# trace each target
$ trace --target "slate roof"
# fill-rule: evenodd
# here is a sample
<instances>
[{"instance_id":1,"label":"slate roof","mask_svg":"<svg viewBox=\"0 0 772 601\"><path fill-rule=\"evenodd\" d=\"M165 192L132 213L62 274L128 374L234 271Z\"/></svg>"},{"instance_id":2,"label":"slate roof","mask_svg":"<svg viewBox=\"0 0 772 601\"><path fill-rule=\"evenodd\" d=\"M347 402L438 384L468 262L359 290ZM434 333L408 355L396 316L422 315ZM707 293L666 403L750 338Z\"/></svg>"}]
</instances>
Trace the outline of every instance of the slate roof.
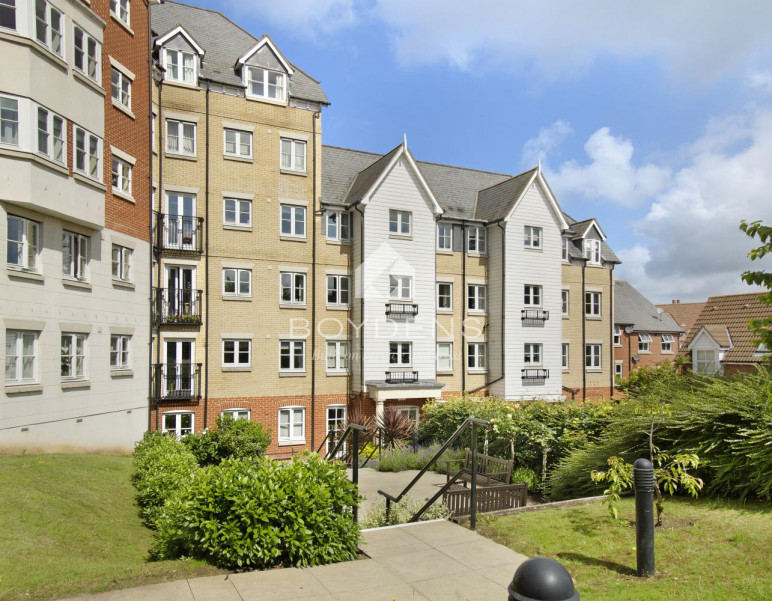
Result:
<instances>
[{"instance_id":1,"label":"slate roof","mask_svg":"<svg viewBox=\"0 0 772 601\"><path fill-rule=\"evenodd\" d=\"M479 191L475 216L479 219L490 221L506 217L519 197L520 197L538 169L534 168L493 186Z\"/></svg>"},{"instance_id":2,"label":"slate roof","mask_svg":"<svg viewBox=\"0 0 772 601\"><path fill-rule=\"evenodd\" d=\"M684 332L671 316L664 312L658 312L657 308L643 295L635 288L626 281L616 280L614 291L614 323L622 325L632 325L634 332L648 332L680 334Z\"/></svg>"},{"instance_id":3,"label":"slate roof","mask_svg":"<svg viewBox=\"0 0 772 601\"><path fill-rule=\"evenodd\" d=\"M656 306L661 308L671 316L686 333L682 343L690 336L701 311L706 304L703 302L697 302L693 303L682 303L660 304Z\"/></svg>"},{"instance_id":4,"label":"slate roof","mask_svg":"<svg viewBox=\"0 0 772 601\"><path fill-rule=\"evenodd\" d=\"M166 0L161 4L151 4L150 10L153 38L159 37L181 25L205 51L200 77L210 81L232 86L243 87L241 78L234 68L239 58L256 45L259 39L244 30L219 12ZM296 98L324 104L330 104L319 82L293 64L294 73L289 78L289 96Z\"/></svg>"},{"instance_id":5,"label":"slate roof","mask_svg":"<svg viewBox=\"0 0 772 601\"><path fill-rule=\"evenodd\" d=\"M578 231L586 232L587 224L591 223L593 219L589 219L579 222L564 212L563 215L569 225L569 234L577 238L582 235ZM620 264L621 260L617 257L606 241L601 241L601 257L604 262ZM582 249L572 243L569 247L569 254L574 258L585 258Z\"/></svg>"},{"instance_id":6,"label":"slate roof","mask_svg":"<svg viewBox=\"0 0 772 601\"><path fill-rule=\"evenodd\" d=\"M761 319L772 315L772 306L765 305L759 299L759 292L739 295L714 296L708 299L698 317L687 341L688 346L703 325L712 335L714 331L719 337L721 329L727 330L731 343L731 348L727 350L722 360L725 363L758 363L762 362L762 357L756 355L756 345L751 342L754 336L747 326L748 322L752 319ZM723 340L716 340L721 344Z\"/></svg>"}]
</instances>

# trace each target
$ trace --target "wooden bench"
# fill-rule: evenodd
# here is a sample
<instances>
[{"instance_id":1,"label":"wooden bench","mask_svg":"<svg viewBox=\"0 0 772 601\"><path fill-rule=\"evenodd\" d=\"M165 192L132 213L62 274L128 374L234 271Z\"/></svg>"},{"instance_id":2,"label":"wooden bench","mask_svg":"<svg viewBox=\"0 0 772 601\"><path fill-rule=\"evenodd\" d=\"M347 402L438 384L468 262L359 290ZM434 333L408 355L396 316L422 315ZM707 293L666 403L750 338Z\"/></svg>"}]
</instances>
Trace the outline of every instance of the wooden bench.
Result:
<instances>
[{"instance_id":1,"label":"wooden bench","mask_svg":"<svg viewBox=\"0 0 772 601\"><path fill-rule=\"evenodd\" d=\"M482 513L491 512L500 510L527 506L527 483L520 483L477 488L477 512ZM449 509L453 518L471 515L471 489L459 487L455 490L448 490L443 495L443 501Z\"/></svg>"},{"instance_id":2,"label":"wooden bench","mask_svg":"<svg viewBox=\"0 0 772 601\"><path fill-rule=\"evenodd\" d=\"M477 455L477 483L479 487L492 486L510 483L514 462L511 460L506 460L479 453ZM465 488L467 482L471 481L471 473L463 470L470 470L472 463L472 454L471 450L467 448L465 458L446 461L447 467L447 475L446 482L449 482L454 476L459 475L458 480L462 482ZM451 471L451 464L462 462L462 470Z\"/></svg>"}]
</instances>

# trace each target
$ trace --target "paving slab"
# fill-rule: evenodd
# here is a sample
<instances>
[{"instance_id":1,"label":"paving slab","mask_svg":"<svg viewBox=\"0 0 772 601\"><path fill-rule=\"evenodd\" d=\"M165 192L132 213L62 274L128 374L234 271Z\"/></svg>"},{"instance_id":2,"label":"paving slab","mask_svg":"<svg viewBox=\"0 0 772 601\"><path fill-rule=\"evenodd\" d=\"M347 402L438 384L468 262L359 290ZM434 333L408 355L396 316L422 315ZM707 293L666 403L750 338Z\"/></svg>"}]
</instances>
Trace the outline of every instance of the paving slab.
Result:
<instances>
[{"instance_id":1,"label":"paving slab","mask_svg":"<svg viewBox=\"0 0 772 601\"><path fill-rule=\"evenodd\" d=\"M420 540L408 533L407 529L403 528L385 528L364 532L363 542L360 547L364 553L373 558L377 558L414 551L427 550L431 548L428 544Z\"/></svg>"},{"instance_id":2,"label":"paving slab","mask_svg":"<svg viewBox=\"0 0 772 601\"><path fill-rule=\"evenodd\" d=\"M318 581L313 577L311 569L286 568L244 573L231 575L231 581L244 601L294 601L329 593L325 589L321 589Z\"/></svg>"},{"instance_id":3,"label":"paving slab","mask_svg":"<svg viewBox=\"0 0 772 601\"><path fill-rule=\"evenodd\" d=\"M436 549L429 549L380 558L379 562L399 576L405 582L410 583L453 574L466 571L465 566L442 553Z\"/></svg>"},{"instance_id":4,"label":"paving slab","mask_svg":"<svg viewBox=\"0 0 772 601\"><path fill-rule=\"evenodd\" d=\"M414 588L430 601L466 600L485 601L505 601L508 596L507 589L472 571L463 572L413 583Z\"/></svg>"},{"instance_id":5,"label":"paving slab","mask_svg":"<svg viewBox=\"0 0 772 601\"><path fill-rule=\"evenodd\" d=\"M326 591L335 594L351 591L384 590L402 584L402 580L391 571L376 561L372 559L339 563L316 567L308 570Z\"/></svg>"},{"instance_id":6,"label":"paving slab","mask_svg":"<svg viewBox=\"0 0 772 601\"><path fill-rule=\"evenodd\" d=\"M188 582L195 601L241 601L241 597L235 587L232 581L232 575L225 575L190 579Z\"/></svg>"}]
</instances>

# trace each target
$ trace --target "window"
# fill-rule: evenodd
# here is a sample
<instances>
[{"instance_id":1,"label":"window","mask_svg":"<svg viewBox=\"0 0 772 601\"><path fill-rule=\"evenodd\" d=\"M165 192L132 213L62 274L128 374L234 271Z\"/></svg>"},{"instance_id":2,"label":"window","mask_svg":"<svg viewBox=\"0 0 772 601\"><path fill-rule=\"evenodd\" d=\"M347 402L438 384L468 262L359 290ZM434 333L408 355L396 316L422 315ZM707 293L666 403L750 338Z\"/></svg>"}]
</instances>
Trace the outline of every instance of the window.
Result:
<instances>
[{"instance_id":1,"label":"window","mask_svg":"<svg viewBox=\"0 0 772 601\"><path fill-rule=\"evenodd\" d=\"M130 4L129 0L110 0L110 13L115 16L118 20L127 25L129 25L130 19Z\"/></svg>"},{"instance_id":2,"label":"window","mask_svg":"<svg viewBox=\"0 0 772 601\"><path fill-rule=\"evenodd\" d=\"M524 228L524 247L527 248L538 249L542 247L542 229L543 228L525 225Z\"/></svg>"},{"instance_id":3,"label":"window","mask_svg":"<svg viewBox=\"0 0 772 601\"><path fill-rule=\"evenodd\" d=\"M562 343L561 348L561 365L563 370L569 370L569 343Z\"/></svg>"},{"instance_id":4,"label":"window","mask_svg":"<svg viewBox=\"0 0 772 601\"><path fill-rule=\"evenodd\" d=\"M251 340L246 339L223 339L223 346L222 367L249 367L251 364Z\"/></svg>"},{"instance_id":5,"label":"window","mask_svg":"<svg viewBox=\"0 0 772 601\"><path fill-rule=\"evenodd\" d=\"M302 172L306 172L306 141L283 138L281 140L281 169Z\"/></svg>"},{"instance_id":6,"label":"window","mask_svg":"<svg viewBox=\"0 0 772 601\"><path fill-rule=\"evenodd\" d=\"M252 158L252 132L225 128L224 131L224 155L231 156L250 159Z\"/></svg>"},{"instance_id":7,"label":"window","mask_svg":"<svg viewBox=\"0 0 772 601\"><path fill-rule=\"evenodd\" d=\"M391 342L389 345L389 365L392 367L409 367L412 363L411 353L412 349L412 344L408 342Z\"/></svg>"},{"instance_id":8,"label":"window","mask_svg":"<svg viewBox=\"0 0 772 601\"><path fill-rule=\"evenodd\" d=\"M390 234L403 235L411 235L411 212L399 210L391 209L389 211L389 230Z\"/></svg>"},{"instance_id":9,"label":"window","mask_svg":"<svg viewBox=\"0 0 772 601\"><path fill-rule=\"evenodd\" d=\"M36 378L37 332L23 331L7 330L5 348L5 384L21 384L35 382Z\"/></svg>"},{"instance_id":10,"label":"window","mask_svg":"<svg viewBox=\"0 0 772 601\"><path fill-rule=\"evenodd\" d=\"M621 346L621 327L619 326L614 326L614 331L613 340L614 346L618 346L617 347Z\"/></svg>"},{"instance_id":11,"label":"window","mask_svg":"<svg viewBox=\"0 0 772 601\"><path fill-rule=\"evenodd\" d=\"M15 0L0 0L0 28L5 28L15 30L16 28L16 6Z\"/></svg>"},{"instance_id":12,"label":"window","mask_svg":"<svg viewBox=\"0 0 772 601\"><path fill-rule=\"evenodd\" d=\"M102 140L89 132L78 126L74 126L74 153L75 159L74 170L85 176L98 181L102 181Z\"/></svg>"},{"instance_id":13,"label":"window","mask_svg":"<svg viewBox=\"0 0 772 601\"><path fill-rule=\"evenodd\" d=\"M600 264L601 260L601 240L587 239L584 242L584 257L591 263L596 264Z\"/></svg>"},{"instance_id":14,"label":"window","mask_svg":"<svg viewBox=\"0 0 772 601\"><path fill-rule=\"evenodd\" d=\"M349 341L327 341L327 361L326 368L327 372L347 373L349 369Z\"/></svg>"},{"instance_id":15,"label":"window","mask_svg":"<svg viewBox=\"0 0 772 601\"><path fill-rule=\"evenodd\" d=\"M662 334L662 342L661 353L672 353L672 344L674 340L673 335L669 334Z\"/></svg>"},{"instance_id":16,"label":"window","mask_svg":"<svg viewBox=\"0 0 772 601\"><path fill-rule=\"evenodd\" d=\"M526 366L531 365L537 365L541 364L542 350L542 344L524 343L524 363Z\"/></svg>"},{"instance_id":17,"label":"window","mask_svg":"<svg viewBox=\"0 0 772 601\"><path fill-rule=\"evenodd\" d=\"M647 333L640 333L638 336L638 351L642 353L649 353L650 351L651 336Z\"/></svg>"},{"instance_id":18,"label":"window","mask_svg":"<svg viewBox=\"0 0 772 601\"><path fill-rule=\"evenodd\" d=\"M127 335L111 335L110 340L110 365L111 369L129 369L130 365L129 361L130 351L130 343L131 337Z\"/></svg>"},{"instance_id":19,"label":"window","mask_svg":"<svg viewBox=\"0 0 772 601\"><path fill-rule=\"evenodd\" d=\"M224 417L228 416L235 420L243 420L250 421L250 410L243 408L232 408L230 409L226 409L221 412L221 416Z\"/></svg>"},{"instance_id":20,"label":"window","mask_svg":"<svg viewBox=\"0 0 772 601\"><path fill-rule=\"evenodd\" d=\"M292 304L305 305L306 273L298 273L282 272L280 275L280 302L283 304Z\"/></svg>"},{"instance_id":21,"label":"window","mask_svg":"<svg viewBox=\"0 0 772 601\"><path fill-rule=\"evenodd\" d=\"M593 317L601 317L601 292L585 292L585 315Z\"/></svg>"},{"instance_id":22,"label":"window","mask_svg":"<svg viewBox=\"0 0 772 601\"><path fill-rule=\"evenodd\" d=\"M283 408L279 410L279 443L305 443L305 408Z\"/></svg>"},{"instance_id":23,"label":"window","mask_svg":"<svg viewBox=\"0 0 772 601\"><path fill-rule=\"evenodd\" d=\"M350 302L350 280L349 276L335 275L327 275L327 305L348 306Z\"/></svg>"},{"instance_id":24,"label":"window","mask_svg":"<svg viewBox=\"0 0 772 601\"><path fill-rule=\"evenodd\" d=\"M19 120L18 99L0 96L0 143L17 146L19 145Z\"/></svg>"},{"instance_id":25,"label":"window","mask_svg":"<svg viewBox=\"0 0 772 601\"><path fill-rule=\"evenodd\" d=\"M482 285L467 285L467 308L469 312L484 312L486 309L486 286Z\"/></svg>"},{"instance_id":26,"label":"window","mask_svg":"<svg viewBox=\"0 0 772 601\"><path fill-rule=\"evenodd\" d=\"M63 118L48 110L42 107L37 107L37 152L52 159L57 162L64 164L66 162L65 149L65 122Z\"/></svg>"},{"instance_id":27,"label":"window","mask_svg":"<svg viewBox=\"0 0 772 601\"><path fill-rule=\"evenodd\" d=\"M165 59L165 80L193 85L195 85L196 81L196 55L191 52L187 52L180 50L164 49Z\"/></svg>"},{"instance_id":28,"label":"window","mask_svg":"<svg viewBox=\"0 0 772 601\"><path fill-rule=\"evenodd\" d=\"M73 279L84 281L87 279L87 270L89 258L89 238L80 234L64 231L62 238L62 271L63 275Z\"/></svg>"},{"instance_id":29,"label":"window","mask_svg":"<svg viewBox=\"0 0 772 601\"><path fill-rule=\"evenodd\" d=\"M486 369L486 343L467 343L467 366L469 371L474 370L482 370Z\"/></svg>"},{"instance_id":30,"label":"window","mask_svg":"<svg viewBox=\"0 0 772 601\"><path fill-rule=\"evenodd\" d=\"M441 283L437 283L437 309L444 311L452 311L452 283L439 282Z\"/></svg>"},{"instance_id":31,"label":"window","mask_svg":"<svg viewBox=\"0 0 772 601\"><path fill-rule=\"evenodd\" d=\"M7 262L8 266L29 271L36 271L38 267L39 237L40 227L38 223L24 218L8 215L7 220Z\"/></svg>"},{"instance_id":32,"label":"window","mask_svg":"<svg viewBox=\"0 0 772 601\"><path fill-rule=\"evenodd\" d=\"M601 370L601 349L602 345L598 344L589 344L585 346L585 367L589 370L593 369L596 370Z\"/></svg>"},{"instance_id":33,"label":"window","mask_svg":"<svg viewBox=\"0 0 772 601\"><path fill-rule=\"evenodd\" d=\"M563 261L567 262L569 259L569 247L570 241L566 238L562 238L562 246L561 257Z\"/></svg>"},{"instance_id":34,"label":"window","mask_svg":"<svg viewBox=\"0 0 772 601\"><path fill-rule=\"evenodd\" d=\"M475 254L487 254L487 248L486 229L482 227L471 227L467 229L467 252Z\"/></svg>"},{"instance_id":35,"label":"window","mask_svg":"<svg viewBox=\"0 0 772 601\"><path fill-rule=\"evenodd\" d=\"M561 312L562 316L567 317L569 316L570 294L570 290L563 289L561 292Z\"/></svg>"},{"instance_id":36,"label":"window","mask_svg":"<svg viewBox=\"0 0 772 601\"><path fill-rule=\"evenodd\" d=\"M251 297L251 269L224 268L223 271L223 295L228 296L234 296Z\"/></svg>"},{"instance_id":37,"label":"window","mask_svg":"<svg viewBox=\"0 0 772 601\"><path fill-rule=\"evenodd\" d=\"M129 162L114 156L112 158L112 186L114 191L120 192L131 197L132 191L132 185L131 181L132 171L132 166Z\"/></svg>"},{"instance_id":38,"label":"window","mask_svg":"<svg viewBox=\"0 0 772 601\"><path fill-rule=\"evenodd\" d=\"M306 207L287 205L281 205L281 235L286 236L300 237L305 238L305 227Z\"/></svg>"},{"instance_id":39,"label":"window","mask_svg":"<svg viewBox=\"0 0 772 601\"><path fill-rule=\"evenodd\" d=\"M711 375L717 373L718 369L717 352L713 350L695 350L692 352L693 358L693 371L698 374Z\"/></svg>"},{"instance_id":40,"label":"window","mask_svg":"<svg viewBox=\"0 0 772 601\"><path fill-rule=\"evenodd\" d=\"M452 225L444 224L439 224L437 230L437 249L439 250L452 251Z\"/></svg>"},{"instance_id":41,"label":"window","mask_svg":"<svg viewBox=\"0 0 772 601\"><path fill-rule=\"evenodd\" d=\"M328 240L349 241L351 237L351 214L343 212L331 211L326 212L326 236Z\"/></svg>"},{"instance_id":42,"label":"window","mask_svg":"<svg viewBox=\"0 0 772 601\"><path fill-rule=\"evenodd\" d=\"M623 377L623 362L621 361L616 361L615 364L615 376L621 378Z\"/></svg>"},{"instance_id":43,"label":"window","mask_svg":"<svg viewBox=\"0 0 772 601\"><path fill-rule=\"evenodd\" d=\"M59 56L63 57L63 42L62 42L64 18L63 14L44 0L35 0L35 39L47 48Z\"/></svg>"},{"instance_id":44,"label":"window","mask_svg":"<svg viewBox=\"0 0 772 601\"><path fill-rule=\"evenodd\" d=\"M74 34L74 66L77 70L90 79L99 85L101 78L101 44L77 25L75 25L73 30Z\"/></svg>"},{"instance_id":45,"label":"window","mask_svg":"<svg viewBox=\"0 0 772 601\"><path fill-rule=\"evenodd\" d=\"M125 74L113 67L111 70L111 96L113 100L125 109L130 110L131 106L131 79Z\"/></svg>"},{"instance_id":46,"label":"window","mask_svg":"<svg viewBox=\"0 0 772 601\"><path fill-rule=\"evenodd\" d=\"M280 371L291 372L301 372L305 371L305 341L301 340L291 341L280 341Z\"/></svg>"},{"instance_id":47,"label":"window","mask_svg":"<svg viewBox=\"0 0 772 601\"><path fill-rule=\"evenodd\" d=\"M163 418L163 433L173 433L177 439L179 439L194 432L194 414L190 412L177 412L175 413L164 413Z\"/></svg>"},{"instance_id":48,"label":"window","mask_svg":"<svg viewBox=\"0 0 772 601\"><path fill-rule=\"evenodd\" d=\"M112 247L112 278L115 280L119 280L125 282L131 282L131 266L132 250L128 248L113 244Z\"/></svg>"},{"instance_id":49,"label":"window","mask_svg":"<svg viewBox=\"0 0 772 601\"><path fill-rule=\"evenodd\" d=\"M246 66L246 73L247 95L252 97L263 98L279 101L284 101L286 95L285 74L258 67L250 66Z\"/></svg>"},{"instance_id":50,"label":"window","mask_svg":"<svg viewBox=\"0 0 772 601\"><path fill-rule=\"evenodd\" d=\"M524 285L524 306L541 306L542 288L541 286L533 285Z\"/></svg>"},{"instance_id":51,"label":"window","mask_svg":"<svg viewBox=\"0 0 772 601\"><path fill-rule=\"evenodd\" d=\"M224 208L223 223L226 225L240 227L251 227L251 213L252 203L250 200L229 198L224 198Z\"/></svg>"},{"instance_id":52,"label":"window","mask_svg":"<svg viewBox=\"0 0 772 601\"><path fill-rule=\"evenodd\" d=\"M412 297L411 286L412 288L412 278L407 276L399 276L389 275L390 289L390 298L396 300L410 300Z\"/></svg>"},{"instance_id":53,"label":"window","mask_svg":"<svg viewBox=\"0 0 772 601\"><path fill-rule=\"evenodd\" d=\"M61 375L62 379L81 379L85 378L85 353L86 337L84 334L62 333L61 338Z\"/></svg>"},{"instance_id":54,"label":"window","mask_svg":"<svg viewBox=\"0 0 772 601\"><path fill-rule=\"evenodd\" d=\"M448 342L437 343L437 373L452 373L453 370L452 343Z\"/></svg>"},{"instance_id":55,"label":"window","mask_svg":"<svg viewBox=\"0 0 772 601\"><path fill-rule=\"evenodd\" d=\"M405 415L416 430L418 428L420 412L418 407L406 407L397 407L395 408L397 415Z\"/></svg>"},{"instance_id":56,"label":"window","mask_svg":"<svg viewBox=\"0 0 772 601\"><path fill-rule=\"evenodd\" d=\"M190 156L196 156L196 123L167 119L166 138L166 151L170 153L180 154Z\"/></svg>"}]
</instances>

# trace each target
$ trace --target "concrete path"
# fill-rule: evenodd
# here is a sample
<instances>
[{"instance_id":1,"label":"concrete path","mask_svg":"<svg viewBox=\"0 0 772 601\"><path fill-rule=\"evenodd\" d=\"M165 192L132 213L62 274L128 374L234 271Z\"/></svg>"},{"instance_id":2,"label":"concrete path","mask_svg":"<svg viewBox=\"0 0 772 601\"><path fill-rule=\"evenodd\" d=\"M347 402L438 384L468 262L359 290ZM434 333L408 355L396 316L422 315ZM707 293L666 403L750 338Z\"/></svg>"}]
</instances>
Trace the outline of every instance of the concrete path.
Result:
<instances>
[{"instance_id":1,"label":"concrete path","mask_svg":"<svg viewBox=\"0 0 772 601\"><path fill-rule=\"evenodd\" d=\"M400 493L409 482L418 474L420 470L409 470L401 472L380 472L371 468L364 468L359 470L359 492L365 499L359 506L359 515L364 516L375 506L385 507L385 498L376 491L380 489L395 496ZM430 498L439 490L437 485L445 484L447 476L430 471L422 477L411 491L406 496L414 499L423 500ZM349 480L351 477L351 470L349 470Z\"/></svg>"},{"instance_id":2,"label":"concrete path","mask_svg":"<svg viewBox=\"0 0 772 601\"><path fill-rule=\"evenodd\" d=\"M507 587L516 569L526 557L460 526L447 521L428 522L364 531L362 549L370 558L361 560L303 569L291 568L193 579L79 597L83 601L384 601L506 601Z\"/></svg>"}]
</instances>

